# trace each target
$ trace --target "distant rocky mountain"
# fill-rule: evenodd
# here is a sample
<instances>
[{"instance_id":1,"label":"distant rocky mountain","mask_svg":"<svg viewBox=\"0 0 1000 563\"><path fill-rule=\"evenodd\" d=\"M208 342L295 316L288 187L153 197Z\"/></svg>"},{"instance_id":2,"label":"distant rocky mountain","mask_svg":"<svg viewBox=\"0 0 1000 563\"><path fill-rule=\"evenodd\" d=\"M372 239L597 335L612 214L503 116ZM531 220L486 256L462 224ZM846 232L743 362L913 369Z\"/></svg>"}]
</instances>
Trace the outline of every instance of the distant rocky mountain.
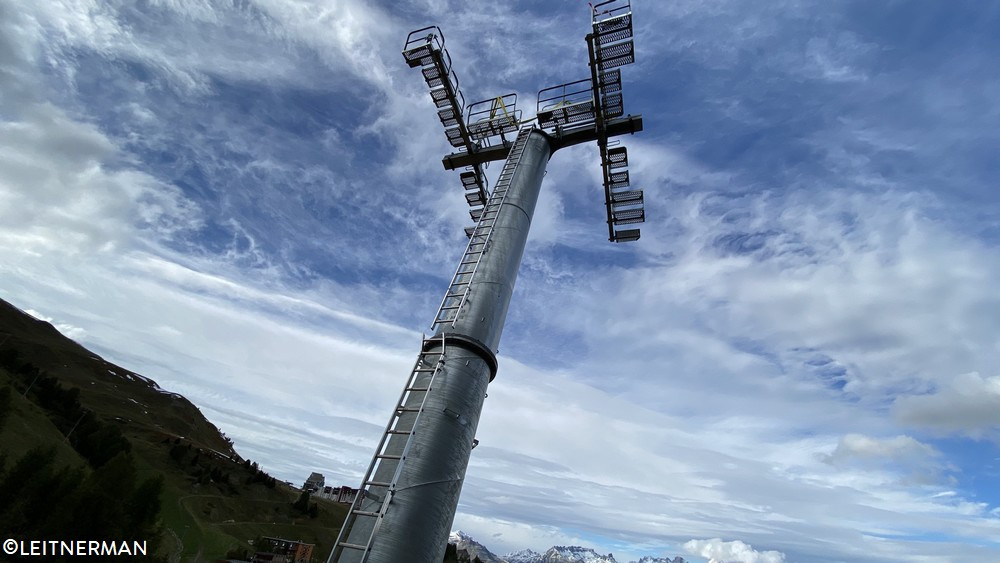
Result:
<instances>
[{"instance_id":1,"label":"distant rocky mountain","mask_svg":"<svg viewBox=\"0 0 1000 563\"><path fill-rule=\"evenodd\" d=\"M503 558L508 563L537 563L543 560L543 554L534 551L530 549L524 549L519 551L507 554Z\"/></svg>"},{"instance_id":2,"label":"distant rocky mountain","mask_svg":"<svg viewBox=\"0 0 1000 563\"><path fill-rule=\"evenodd\" d=\"M486 547L479 543L470 536L461 531L452 531L449 537L449 543L455 544L459 551L463 550L468 554L470 561L477 557L484 563L508 563L505 559L497 556L491 552Z\"/></svg>"},{"instance_id":3,"label":"distant rocky mountain","mask_svg":"<svg viewBox=\"0 0 1000 563\"><path fill-rule=\"evenodd\" d=\"M465 550L469 555L471 559L478 556L483 563L619 563L612 554L603 555L590 548L575 546L553 546L542 554L529 549L524 549L501 556L497 556L469 535L457 530L451 534L449 542L456 544L458 550ZM659 558L648 556L644 556L637 562L630 563L688 563L683 557L667 558Z\"/></svg>"},{"instance_id":4,"label":"distant rocky mountain","mask_svg":"<svg viewBox=\"0 0 1000 563\"><path fill-rule=\"evenodd\" d=\"M554 546L544 553L540 563L617 563L612 554L604 555L598 554L594 549L575 546Z\"/></svg>"}]
</instances>

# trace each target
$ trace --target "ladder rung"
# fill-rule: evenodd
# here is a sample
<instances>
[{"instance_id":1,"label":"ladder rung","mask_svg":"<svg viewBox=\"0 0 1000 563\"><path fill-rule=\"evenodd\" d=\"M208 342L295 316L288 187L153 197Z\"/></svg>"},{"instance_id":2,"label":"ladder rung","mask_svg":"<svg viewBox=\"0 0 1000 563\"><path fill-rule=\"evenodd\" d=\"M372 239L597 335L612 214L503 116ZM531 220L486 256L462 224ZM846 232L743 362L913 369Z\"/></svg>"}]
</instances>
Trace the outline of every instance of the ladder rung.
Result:
<instances>
[{"instance_id":1,"label":"ladder rung","mask_svg":"<svg viewBox=\"0 0 1000 563\"><path fill-rule=\"evenodd\" d=\"M412 431L396 430L390 430L386 433L396 435L407 435L412 434Z\"/></svg>"},{"instance_id":2,"label":"ladder rung","mask_svg":"<svg viewBox=\"0 0 1000 563\"><path fill-rule=\"evenodd\" d=\"M625 229L623 230L616 230L614 236L614 242L629 242L639 240L640 236L640 229Z\"/></svg>"},{"instance_id":3,"label":"ladder rung","mask_svg":"<svg viewBox=\"0 0 1000 563\"><path fill-rule=\"evenodd\" d=\"M409 66L416 67L426 63L425 60L429 60L431 55L431 48L427 45L422 45L403 52L403 55Z\"/></svg>"},{"instance_id":4,"label":"ladder rung","mask_svg":"<svg viewBox=\"0 0 1000 563\"><path fill-rule=\"evenodd\" d=\"M398 455L384 454L379 454L374 457L378 458L383 459L402 460L402 456Z\"/></svg>"},{"instance_id":5,"label":"ladder rung","mask_svg":"<svg viewBox=\"0 0 1000 563\"><path fill-rule=\"evenodd\" d=\"M644 209L640 208L635 209L630 209L619 211L613 211L613 223L617 226L628 224L644 222L645 218L644 213Z\"/></svg>"},{"instance_id":6,"label":"ladder rung","mask_svg":"<svg viewBox=\"0 0 1000 563\"><path fill-rule=\"evenodd\" d=\"M639 205L643 204L643 190L626 190L628 191L612 192L610 200L613 208L618 209L622 207L629 206Z\"/></svg>"},{"instance_id":7,"label":"ladder rung","mask_svg":"<svg viewBox=\"0 0 1000 563\"><path fill-rule=\"evenodd\" d=\"M623 14L611 16L598 19L599 17L607 15L607 13L601 14L595 14L593 23L596 34L604 34L632 26L632 13L629 11Z\"/></svg>"},{"instance_id":8,"label":"ladder rung","mask_svg":"<svg viewBox=\"0 0 1000 563\"><path fill-rule=\"evenodd\" d=\"M622 26L616 26L612 29L608 31L600 33L598 36L598 44L602 46L611 43L632 37L632 27L630 23L628 25Z\"/></svg>"},{"instance_id":9,"label":"ladder rung","mask_svg":"<svg viewBox=\"0 0 1000 563\"><path fill-rule=\"evenodd\" d=\"M365 484L368 485L382 487L390 487L392 483L384 482L370 481L366 481Z\"/></svg>"},{"instance_id":10,"label":"ladder rung","mask_svg":"<svg viewBox=\"0 0 1000 563\"><path fill-rule=\"evenodd\" d=\"M430 388L428 387L421 388L413 387L409 387L404 390L411 392L426 392L430 390Z\"/></svg>"},{"instance_id":11,"label":"ladder rung","mask_svg":"<svg viewBox=\"0 0 1000 563\"><path fill-rule=\"evenodd\" d=\"M397 407L397 412L420 412L421 409L418 407Z\"/></svg>"},{"instance_id":12,"label":"ladder rung","mask_svg":"<svg viewBox=\"0 0 1000 563\"><path fill-rule=\"evenodd\" d=\"M378 517L379 513L377 512L357 510L353 510L352 514L360 516L373 517Z\"/></svg>"},{"instance_id":13,"label":"ladder rung","mask_svg":"<svg viewBox=\"0 0 1000 563\"><path fill-rule=\"evenodd\" d=\"M367 546L363 546L358 544L353 544L345 542L341 542L336 545L344 548L362 550L367 550L368 548Z\"/></svg>"}]
</instances>

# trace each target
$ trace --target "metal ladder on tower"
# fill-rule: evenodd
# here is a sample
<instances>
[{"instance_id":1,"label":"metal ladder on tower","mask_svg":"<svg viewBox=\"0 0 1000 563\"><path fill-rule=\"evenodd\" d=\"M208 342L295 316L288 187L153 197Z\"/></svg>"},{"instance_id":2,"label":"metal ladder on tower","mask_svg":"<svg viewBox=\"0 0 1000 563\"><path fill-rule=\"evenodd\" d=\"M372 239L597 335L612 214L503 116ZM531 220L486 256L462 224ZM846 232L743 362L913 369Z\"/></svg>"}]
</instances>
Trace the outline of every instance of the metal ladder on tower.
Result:
<instances>
[{"instance_id":1,"label":"metal ladder on tower","mask_svg":"<svg viewBox=\"0 0 1000 563\"><path fill-rule=\"evenodd\" d=\"M432 325L432 331L442 324L451 323L453 327L467 299L471 283L475 276L483 255L488 251L495 223L506 196L529 134L535 128L531 125L521 128L511 147L508 157L485 206L481 209L473 210L473 219L477 221L475 228L471 231L469 244L440 305Z\"/></svg>"},{"instance_id":2,"label":"metal ladder on tower","mask_svg":"<svg viewBox=\"0 0 1000 563\"><path fill-rule=\"evenodd\" d=\"M338 561L347 549L360 555L358 561L363 563L367 560L383 518L389 507L415 434L415 429L437 377L444 365L447 352L446 335L423 339L421 350L368 468L342 527L329 561ZM351 532L361 520L367 520L366 525L360 529L362 533L370 525L370 531L361 543L352 543Z\"/></svg>"}]
</instances>

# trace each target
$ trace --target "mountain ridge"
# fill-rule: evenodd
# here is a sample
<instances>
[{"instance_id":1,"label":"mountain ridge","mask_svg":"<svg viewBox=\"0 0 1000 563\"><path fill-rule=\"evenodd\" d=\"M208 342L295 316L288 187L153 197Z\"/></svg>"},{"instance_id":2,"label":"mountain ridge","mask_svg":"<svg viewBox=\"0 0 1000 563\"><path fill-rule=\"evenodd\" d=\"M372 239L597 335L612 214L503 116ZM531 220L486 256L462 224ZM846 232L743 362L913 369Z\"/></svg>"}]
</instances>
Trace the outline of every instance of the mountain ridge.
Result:
<instances>
[{"instance_id":1,"label":"mountain ridge","mask_svg":"<svg viewBox=\"0 0 1000 563\"><path fill-rule=\"evenodd\" d=\"M448 542L455 544L459 551L465 551L468 555L470 561L477 557L484 563L626 563L616 560L611 552L606 555L598 553L592 548L577 546L552 546L542 554L531 549L523 549L500 556L496 555L470 535L460 530L452 531ZM688 563L683 557L677 556L673 558L665 557L643 556L637 561L631 561L627 563Z\"/></svg>"},{"instance_id":2,"label":"mountain ridge","mask_svg":"<svg viewBox=\"0 0 1000 563\"><path fill-rule=\"evenodd\" d=\"M99 451L106 443L126 452L134 464L137 479L160 476L164 477L159 513L162 533L150 543L159 545L155 559L177 561L245 558L254 551L249 546L260 536L293 538L316 544L316 552L329 553L348 507L322 499L311 499L317 507L314 517L293 507L300 491L271 477L256 463L239 456L230 440L186 397L161 388L154 380L109 361L66 336L50 323L0 298L0 414L7 424L0 424L0 473L13 471L18 461L38 458L34 450L50 448L54 451L53 471L73 467L84 480L101 461L90 464L77 448L82 444ZM52 497L46 514L59 513L72 498ZM42 519L26 521L24 526L43 525Z\"/></svg>"}]
</instances>

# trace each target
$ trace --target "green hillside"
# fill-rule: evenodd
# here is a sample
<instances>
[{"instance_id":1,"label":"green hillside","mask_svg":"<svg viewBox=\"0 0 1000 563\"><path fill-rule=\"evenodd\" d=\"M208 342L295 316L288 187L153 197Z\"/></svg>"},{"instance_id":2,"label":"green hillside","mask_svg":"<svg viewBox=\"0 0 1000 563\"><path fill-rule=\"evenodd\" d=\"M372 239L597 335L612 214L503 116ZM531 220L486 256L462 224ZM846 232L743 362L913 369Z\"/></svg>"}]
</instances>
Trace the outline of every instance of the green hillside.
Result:
<instances>
[{"instance_id":1,"label":"green hillside","mask_svg":"<svg viewBox=\"0 0 1000 563\"><path fill-rule=\"evenodd\" d=\"M55 328L0 300L0 472L0 496L14 485L19 460L48 468L52 476L47 489L62 487L62 494L44 490L21 494L21 505L0 508L0 525L6 522L23 532L23 539L51 539L36 534L60 534L70 537L96 522L138 521L139 517L132 513L155 505L154 501L138 500L155 489L159 492L159 511L149 526L130 531L156 536L136 538L147 540L162 561L209 561L254 550L250 542L263 535L315 543L314 561L322 561L330 551L348 507L317 498L314 511L301 511L292 507L300 492L272 478L253 462L240 458L230 441L183 396L163 390L152 380L108 362L60 334ZM103 488L129 497L104 516L73 513L95 503ZM34 520L24 515L34 513L29 503L50 501L56 510L40 511ZM36 474L24 482L41 482Z\"/></svg>"}]
</instances>

